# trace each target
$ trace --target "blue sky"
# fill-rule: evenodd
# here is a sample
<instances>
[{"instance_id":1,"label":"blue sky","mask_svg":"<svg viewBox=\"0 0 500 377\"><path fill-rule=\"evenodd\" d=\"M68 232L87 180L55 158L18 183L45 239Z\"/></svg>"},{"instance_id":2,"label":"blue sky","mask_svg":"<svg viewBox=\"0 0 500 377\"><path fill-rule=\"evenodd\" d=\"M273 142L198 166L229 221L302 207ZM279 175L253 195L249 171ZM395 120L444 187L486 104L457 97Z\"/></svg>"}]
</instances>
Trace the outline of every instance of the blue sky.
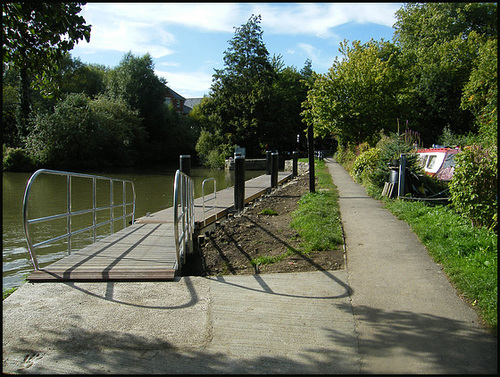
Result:
<instances>
[{"instance_id":1,"label":"blue sky","mask_svg":"<svg viewBox=\"0 0 500 377\"><path fill-rule=\"evenodd\" d=\"M313 70L318 73L327 72L339 54L339 44L342 40L367 42L372 38L376 40L392 40L396 20L395 13L403 3L155 3L89 3L84 6L81 14L92 27L90 44L82 40L70 53L85 63L96 63L111 67L118 65L126 52L131 51L136 57L149 53L154 59L156 75L167 79L167 85L186 98L199 97L209 93L214 69L224 68L223 55L234 35L234 28L246 23L252 14L262 15L263 40L271 56L281 54L286 66L294 66L300 70L308 58L312 61Z\"/></svg>"}]
</instances>

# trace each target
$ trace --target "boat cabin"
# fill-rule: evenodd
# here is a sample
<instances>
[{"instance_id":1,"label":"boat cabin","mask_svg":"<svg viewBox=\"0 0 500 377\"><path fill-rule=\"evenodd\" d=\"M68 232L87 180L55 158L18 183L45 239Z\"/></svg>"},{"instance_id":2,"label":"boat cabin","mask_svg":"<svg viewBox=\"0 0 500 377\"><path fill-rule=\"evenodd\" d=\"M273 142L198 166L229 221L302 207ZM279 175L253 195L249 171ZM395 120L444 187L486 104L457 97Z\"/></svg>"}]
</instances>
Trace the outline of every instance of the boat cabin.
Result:
<instances>
[{"instance_id":1,"label":"boat cabin","mask_svg":"<svg viewBox=\"0 0 500 377\"><path fill-rule=\"evenodd\" d=\"M454 156L461 150L458 148L428 148L426 149L421 149L417 150L419 160L426 174L433 176L442 181L451 181L453 174L455 165Z\"/></svg>"}]
</instances>

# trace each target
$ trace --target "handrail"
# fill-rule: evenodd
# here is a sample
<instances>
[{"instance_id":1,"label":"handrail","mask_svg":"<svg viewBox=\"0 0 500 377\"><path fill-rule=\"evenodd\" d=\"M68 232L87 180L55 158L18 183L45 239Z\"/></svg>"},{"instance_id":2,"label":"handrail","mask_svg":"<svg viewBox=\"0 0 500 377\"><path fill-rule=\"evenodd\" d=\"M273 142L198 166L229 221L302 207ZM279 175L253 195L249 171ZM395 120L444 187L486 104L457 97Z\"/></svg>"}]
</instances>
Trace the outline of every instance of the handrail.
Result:
<instances>
[{"instance_id":1,"label":"handrail","mask_svg":"<svg viewBox=\"0 0 500 377\"><path fill-rule=\"evenodd\" d=\"M94 175L44 169L39 169L31 176L26 185L23 202L23 225L31 261L35 270L39 270L39 266L35 250L36 248L62 239L67 238L68 242L68 253L71 254L71 237L85 231L92 230L93 234L93 242L96 242L97 236L96 228L110 223L111 234L114 233L114 222L123 219L123 228L127 226L126 218L132 217L130 223L134 224L136 195L133 181L121 179L105 177ZM29 197L33 183L37 177L42 174L46 174L62 176L66 176L67 208L66 213L42 217L34 219L29 219L28 210ZM29 225L63 218L67 218L67 224L66 233L40 242L33 245L29 230ZM71 191L72 177L92 179L92 208L78 211L72 211L72 198ZM110 187L110 202L109 206L97 207L97 180L105 180L109 181ZM87 213L93 213L93 221L92 225L85 228L74 230L73 231L71 217ZM121 204L114 204L114 191L113 182L122 182L123 199ZM97 223L97 211L110 210L110 219L101 223ZM133 198L132 202L127 202L126 197L126 188L127 184L131 184ZM114 208L122 207L123 211L123 215L118 217L114 217ZM132 212L127 213L127 206L132 206Z\"/></svg>"},{"instance_id":2,"label":"handrail","mask_svg":"<svg viewBox=\"0 0 500 377\"><path fill-rule=\"evenodd\" d=\"M192 179L184 173L177 169L175 176L174 185L174 198L173 202L174 212L174 231L176 250L177 267L179 271L186 259L186 255L192 247L192 235L194 231L194 184ZM181 229L178 228L180 224Z\"/></svg>"},{"instance_id":3,"label":"handrail","mask_svg":"<svg viewBox=\"0 0 500 377\"><path fill-rule=\"evenodd\" d=\"M203 212L204 214L209 211L217 207L217 197L216 182L215 178L207 178L209 179L205 179L202 183L202 194ZM205 200L205 192L204 194L205 183L210 181L213 181L213 197L209 197ZM205 207L205 203L209 201L214 199L214 205L206 210ZM206 220L207 220L204 215L204 227L206 224Z\"/></svg>"}]
</instances>

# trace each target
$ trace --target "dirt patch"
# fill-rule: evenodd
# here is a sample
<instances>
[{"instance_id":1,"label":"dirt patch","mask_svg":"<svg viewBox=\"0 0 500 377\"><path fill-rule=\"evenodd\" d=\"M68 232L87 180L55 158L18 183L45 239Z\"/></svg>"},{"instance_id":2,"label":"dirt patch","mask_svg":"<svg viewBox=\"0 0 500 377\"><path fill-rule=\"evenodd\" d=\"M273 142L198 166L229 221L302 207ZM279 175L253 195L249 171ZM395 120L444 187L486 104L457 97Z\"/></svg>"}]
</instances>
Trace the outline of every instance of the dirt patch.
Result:
<instances>
[{"instance_id":1,"label":"dirt patch","mask_svg":"<svg viewBox=\"0 0 500 377\"><path fill-rule=\"evenodd\" d=\"M183 268L183 275L195 275L200 276L242 274L297 272L325 270L335 270L344 268L344 250L341 244L336 250L318 251L307 254L302 254L301 239L296 230L290 227L291 217L292 212L298 207L298 202L301 196L309 191L309 178L307 173L296 178L260 199L230 220L224 223L206 236L204 244L199 247L198 253L193 256ZM275 259L273 263L266 264L266 262ZM251 264L252 259L258 263Z\"/></svg>"}]
</instances>

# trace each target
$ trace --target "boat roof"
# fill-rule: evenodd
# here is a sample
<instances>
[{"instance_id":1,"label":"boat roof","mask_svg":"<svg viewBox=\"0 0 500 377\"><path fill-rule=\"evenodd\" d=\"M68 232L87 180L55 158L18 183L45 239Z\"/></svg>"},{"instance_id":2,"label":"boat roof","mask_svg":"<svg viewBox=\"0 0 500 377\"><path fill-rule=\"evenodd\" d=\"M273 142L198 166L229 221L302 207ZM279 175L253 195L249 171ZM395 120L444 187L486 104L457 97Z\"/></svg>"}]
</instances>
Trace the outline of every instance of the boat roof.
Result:
<instances>
[{"instance_id":1,"label":"boat roof","mask_svg":"<svg viewBox=\"0 0 500 377\"><path fill-rule=\"evenodd\" d=\"M456 148L427 148L425 149L419 149L418 148L417 153L450 153L448 154L458 153L460 149Z\"/></svg>"}]
</instances>

